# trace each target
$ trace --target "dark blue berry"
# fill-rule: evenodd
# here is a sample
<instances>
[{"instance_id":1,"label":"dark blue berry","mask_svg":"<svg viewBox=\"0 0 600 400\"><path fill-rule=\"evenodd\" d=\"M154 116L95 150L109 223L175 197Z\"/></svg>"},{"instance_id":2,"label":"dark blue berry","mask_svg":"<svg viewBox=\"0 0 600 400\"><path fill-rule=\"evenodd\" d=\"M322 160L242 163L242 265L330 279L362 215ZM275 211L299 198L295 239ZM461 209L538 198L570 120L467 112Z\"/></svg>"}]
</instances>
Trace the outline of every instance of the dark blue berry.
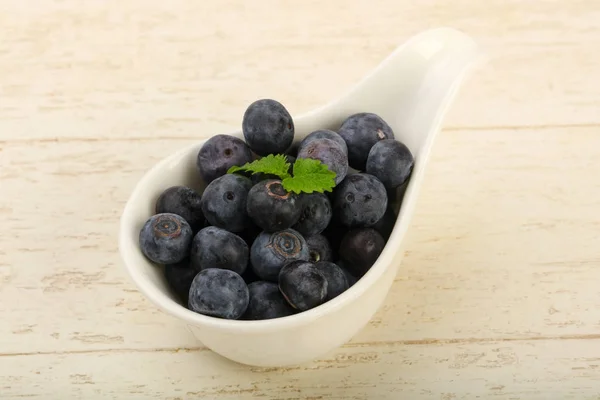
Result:
<instances>
[{"instance_id":1,"label":"dark blue berry","mask_svg":"<svg viewBox=\"0 0 600 400\"><path fill-rule=\"evenodd\" d=\"M342 239L344 235L348 230L348 228L340 223L334 213L334 216L326 229L321 233L325 237L329 243L331 250L332 255L332 259L326 261L332 261L338 258L337 252Z\"/></svg>"},{"instance_id":2,"label":"dark blue berry","mask_svg":"<svg viewBox=\"0 0 600 400\"><path fill-rule=\"evenodd\" d=\"M350 230L345 234L340 246L340 255L345 262L344 265L348 269L351 274L357 277L362 277L371 267L375 263L385 246L385 241L381 235L374 229L370 228L359 228Z\"/></svg>"},{"instance_id":3,"label":"dark blue berry","mask_svg":"<svg viewBox=\"0 0 600 400\"><path fill-rule=\"evenodd\" d=\"M321 273L325 276L327 283L327 294L325 301L331 300L339 295L349 288L349 284L345 274L341 268L333 262L324 261L320 261L315 264Z\"/></svg>"},{"instance_id":4,"label":"dark blue berry","mask_svg":"<svg viewBox=\"0 0 600 400\"><path fill-rule=\"evenodd\" d=\"M265 231L272 232L283 230L289 228L297 222L302 212L302 204L298 195L292 192L288 192L284 189L280 180L265 180L254 185L248 193L247 204L247 213L254 223Z\"/></svg>"},{"instance_id":5,"label":"dark blue berry","mask_svg":"<svg viewBox=\"0 0 600 400\"><path fill-rule=\"evenodd\" d=\"M326 237L321 234L316 234L305 238L308 246L309 247L310 261L314 262L323 261L333 261L333 252L330 244Z\"/></svg>"},{"instance_id":6,"label":"dark blue berry","mask_svg":"<svg viewBox=\"0 0 600 400\"><path fill-rule=\"evenodd\" d=\"M395 225L397 217L393 209L388 205L388 206L382 218L374 225L372 227L380 233L385 240L389 239Z\"/></svg>"},{"instance_id":7,"label":"dark blue berry","mask_svg":"<svg viewBox=\"0 0 600 400\"><path fill-rule=\"evenodd\" d=\"M255 224L250 220L248 225L245 230L237 234L244 240L248 246L249 247L250 247L256 238L262 231L262 229Z\"/></svg>"},{"instance_id":8,"label":"dark blue berry","mask_svg":"<svg viewBox=\"0 0 600 400\"><path fill-rule=\"evenodd\" d=\"M387 139L394 139L394 134L390 126L381 118L377 115L372 113L358 113L347 118L342 124L338 132L347 144L348 150L349 165L356 170L365 170L366 162L371 148L379 141Z\"/></svg>"},{"instance_id":9,"label":"dark blue berry","mask_svg":"<svg viewBox=\"0 0 600 400\"><path fill-rule=\"evenodd\" d=\"M299 221L292 227L306 237L307 236L315 235L320 233L328 226L332 216L332 207L329 199L325 194L319 193L312 193L308 194L303 194L301 198L302 208Z\"/></svg>"},{"instance_id":10,"label":"dark blue berry","mask_svg":"<svg viewBox=\"0 0 600 400\"><path fill-rule=\"evenodd\" d=\"M387 190L388 196L388 204L393 203L397 209L400 209L403 201L406 190L411 179L408 179L405 183L392 190Z\"/></svg>"},{"instance_id":11,"label":"dark blue berry","mask_svg":"<svg viewBox=\"0 0 600 400\"><path fill-rule=\"evenodd\" d=\"M342 137L338 133L331 130L324 129L326 130L318 130L313 132L308 135L299 143L299 148L305 147L304 146L314 140L319 139L327 139L332 140L340 145L346 154L348 154L348 149L346 143Z\"/></svg>"},{"instance_id":12,"label":"dark blue berry","mask_svg":"<svg viewBox=\"0 0 600 400\"><path fill-rule=\"evenodd\" d=\"M257 281L248 285L249 295L249 305L242 319L249 320L261 320L277 318L288 316L294 314L295 310L289 305L281 293L277 284L272 282L262 281Z\"/></svg>"},{"instance_id":13,"label":"dark blue berry","mask_svg":"<svg viewBox=\"0 0 600 400\"><path fill-rule=\"evenodd\" d=\"M402 143L393 139L387 139L377 142L371 149L368 156L366 166L366 172L377 177L384 185L389 190L395 189L405 183L409 178L412 172L414 164L414 159L409 149Z\"/></svg>"},{"instance_id":14,"label":"dark blue berry","mask_svg":"<svg viewBox=\"0 0 600 400\"><path fill-rule=\"evenodd\" d=\"M309 251L307 243L300 233L291 229L287 229L282 231L271 233L264 232L259 235L254 242L251 248L251 264L254 271L262 280L277 282L278 276L281 269L284 265L292 261L299 260L309 260Z\"/></svg>"},{"instance_id":15,"label":"dark blue berry","mask_svg":"<svg viewBox=\"0 0 600 400\"><path fill-rule=\"evenodd\" d=\"M294 142L291 146L286 152L287 155L295 158L297 155L299 149L300 143L301 142Z\"/></svg>"},{"instance_id":16,"label":"dark blue berry","mask_svg":"<svg viewBox=\"0 0 600 400\"><path fill-rule=\"evenodd\" d=\"M242 277L238 274L230 270L211 268L199 272L193 280L190 288L188 305L191 310L201 314L227 319L237 319L241 317L247 309L249 301L249 293L248 288Z\"/></svg>"},{"instance_id":17,"label":"dark blue berry","mask_svg":"<svg viewBox=\"0 0 600 400\"><path fill-rule=\"evenodd\" d=\"M252 185L250 179L236 174L226 174L212 181L206 188L202 196L201 204L203 213L210 224L227 230L231 232L242 232L249 224L249 219L246 210L246 205L248 193Z\"/></svg>"},{"instance_id":18,"label":"dark blue berry","mask_svg":"<svg viewBox=\"0 0 600 400\"><path fill-rule=\"evenodd\" d=\"M385 212L387 205L387 194L384 186L377 178L371 175L363 173L349 175L340 185L338 185L334 190L333 214L344 225L348 227L367 227L375 225L382 217Z\"/></svg>"},{"instance_id":19,"label":"dark blue berry","mask_svg":"<svg viewBox=\"0 0 600 400\"><path fill-rule=\"evenodd\" d=\"M254 268L247 268L243 274L242 273L242 277L247 284L250 284L256 281L260 281L261 279L256 274L253 269Z\"/></svg>"},{"instance_id":20,"label":"dark blue berry","mask_svg":"<svg viewBox=\"0 0 600 400\"><path fill-rule=\"evenodd\" d=\"M180 300L186 305L188 304L189 289L194 278L198 272L197 270L191 267L189 259L186 259L179 263L165 265L164 270L164 275L167 282Z\"/></svg>"},{"instance_id":21,"label":"dark blue berry","mask_svg":"<svg viewBox=\"0 0 600 400\"><path fill-rule=\"evenodd\" d=\"M247 109L243 117L242 129L246 142L255 153L261 156L272 154L284 153L292 144L294 136L294 124L291 116L284 106L280 103L271 99L263 99L253 102Z\"/></svg>"},{"instance_id":22,"label":"dark blue berry","mask_svg":"<svg viewBox=\"0 0 600 400\"><path fill-rule=\"evenodd\" d=\"M156 203L155 210L156 214L165 213L171 213L176 214L185 219L195 232L205 226L206 222L201 207L201 194L186 186L174 186L165 190L159 197Z\"/></svg>"},{"instance_id":23,"label":"dark blue berry","mask_svg":"<svg viewBox=\"0 0 600 400\"><path fill-rule=\"evenodd\" d=\"M349 272L351 270L347 267L347 263L343 260L339 260L336 264L338 265L343 272L346 277L348 284L349 287L353 286L357 281L357 278Z\"/></svg>"},{"instance_id":24,"label":"dark blue berry","mask_svg":"<svg viewBox=\"0 0 600 400\"><path fill-rule=\"evenodd\" d=\"M247 144L242 140L236 137L229 135L219 134L208 139L204 144L200 150L197 157L197 166L200 171L206 185L219 177L225 175L229 168L233 166L240 166L246 163L253 161L253 155Z\"/></svg>"},{"instance_id":25,"label":"dark blue berry","mask_svg":"<svg viewBox=\"0 0 600 400\"><path fill-rule=\"evenodd\" d=\"M193 238L193 232L189 224L181 216L170 213L163 213L152 216L148 219L140 231L139 240L141 250L146 257L152 261L159 264L174 264L183 261L188 255L191 242Z\"/></svg>"},{"instance_id":26,"label":"dark blue berry","mask_svg":"<svg viewBox=\"0 0 600 400\"><path fill-rule=\"evenodd\" d=\"M295 261L285 265L281 270L279 277L279 289L289 304L296 309L304 312L321 304L325 301L327 294L327 281L324 275L314 263L303 261Z\"/></svg>"},{"instance_id":27,"label":"dark blue berry","mask_svg":"<svg viewBox=\"0 0 600 400\"><path fill-rule=\"evenodd\" d=\"M336 174L335 181L336 186L345 178L348 171L348 159L346 154L342 147L337 143L329 139L316 139L299 148L298 157L299 158L320 160L323 164L328 165L328 169Z\"/></svg>"},{"instance_id":28,"label":"dark blue berry","mask_svg":"<svg viewBox=\"0 0 600 400\"><path fill-rule=\"evenodd\" d=\"M250 176L251 181L253 186L263 181L268 180L279 179L279 176L273 174L259 173L255 173Z\"/></svg>"},{"instance_id":29,"label":"dark blue berry","mask_svg":"<svg viewBox=\"0 0 600 400\"><path fill-rule=\"evenodd\" d=\"M249 259L249 248L245 241L239 236L235 234L218 227L211 226L203 229L198 232L193 239L190 253L190 257L192 265L197 271L212 268L218 268L231 270L241 275L246 269Z\"/></svg>"}]
</instances>

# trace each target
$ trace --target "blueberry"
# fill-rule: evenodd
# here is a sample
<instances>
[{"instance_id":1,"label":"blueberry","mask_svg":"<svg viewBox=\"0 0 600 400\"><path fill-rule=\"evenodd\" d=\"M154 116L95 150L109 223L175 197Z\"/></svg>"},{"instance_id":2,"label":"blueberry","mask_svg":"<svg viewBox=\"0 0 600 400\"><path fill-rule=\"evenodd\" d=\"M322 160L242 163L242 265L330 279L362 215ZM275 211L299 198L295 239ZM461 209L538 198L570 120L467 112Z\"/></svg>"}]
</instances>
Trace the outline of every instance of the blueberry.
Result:
<instances>
[{"instance_id":1,"label":"blueberry","mask_svg":"<svg viewBox=\"0 0 600 400\"><path fill-rule=\"evenodd\" d=\"M250 247L256 238L262 231L262 229L260 228L250 220L248 226L241 232L237 234L245 241L248 246L249 247Z\"/></svg>"},{"instance_id":2,"label":"blueberry","mask_svg":"<svg viewBox=\"0 0 600 400\"><path fill-rule=\"evenodd\" d=\"M315 265L325 277L327 282L327 293L325 301L331 300L349 288L349 283L343 270L339 266L332 262L326 261L318 261Z\"/></svg>"},{"instance_id":3,"label":"blueberry","mask_svg":"<svg viewBox=\"0 0 600 400\"><path fill-rule=\"evenodd\" d=\"M249 219L246 210L246 204L248 193L252 185L250 179L234 174L226 174L212 181L206 188L202 196L201 204L203 213L210 224L227 230L231 232L242 232L249 224Z\"/></svg>"},{"instance_id":4,"label":"blueberry","mask_svg":"<svg viewBox=\"0 0 600 400\"><path fill-rule=\"evenodd\" d=\"M250 176L251 181L253 186L263 181L268 180L279 179L279 176L273 174L259 173L255 173Z\"/></svg>"},{"instance_id":5,"label":"blueberry","mask_svg":"<svg viewBox=\"0 0 600 400\"><path fill-rule=\"evenodd\" d=\"M316 139L327 139L332 140L340 145L344 151L347 156L348 150L346 143L342 137L338 133L331 130L324 129L326 130L318 130L311 133L304 138L299 144L299 148L303 147L312 141Z\"/></svg>"},{"instance_id":6,"label":"blueberry","mask_svg":"<svg viewBox=\"0 0 600 400\"><path fill-rule=\"evenodd\" d=\"M247 309L242 318L246 320L261 320L277 318L288 316L294 314L295 310L289 305L281 293L277 284L272 282L262 281L257 281L248 285L249 295L249 304Z\"/></svg>"},{"instance_id":7,"label":"blueberry","mask_svg":"<svg viewBox=\"0 0 600 400\"><path fill-rule=\"evenodd\" d=\"M414 164L414 159L408 147L402 143L393 139L387 139L377 142L371 149L367 159L366 168L366 172L377 177L389 191L404 184L409 178L412 172Z\"/></svg>"},{"instance_id":8,"label":"blueberry","mask_svg":"<svg viewBox=\"0 0 600 400\"><path fill-rule=\"evenodd\" d=\"M289 158L290 156L295 158L297 155L299 149L300 143L301 142L294 142L291 146L286 152L286 154Z\"/></svg>"},{"instance_id":9,"label":"blueberry","mask_svg":"<svg viewBox=\"0 0 600 400\"><path fill-rule=\"evenodd\" d=\"M189 259L185 258L182 262L174 264L166 264L164 270L164 274L166 281L180 299L187 305L188 301L189 291L192 282L198 271L191 267Z\"/></svg>"},{"instance_id":10,"label":"blueberry","mask_svg":"<svg viewBox=\"0 0 600 400\"><path fill-rule=\"evenodd\" d=\"M333 218L328 226L321 234L325 237L329 243L331 250L332 255L332 259L327 261L332 261L338 258L337 252L340 246L341 241L344 235L348 230L348 228L340 223L334 214Z\"/></svg>"},{"instance_id":11,"label":"blueberry","mask_svg":"<svg viewBox=\"0 0 600 400\"><path fill-rule=\"evenodd\" d=\"M243 274L242 273L242 277L244 280L248 285L256 281L260 281L261 280L255 273L253 269L254 268L247 268Z\"/></svg>"},{"instance_id":12,"label":"blueberry","mask_svg":"<svg viewBox=\"0 0 600 400\"><path fill-rule=\"evenodd\" d=\"M220 134L212 137L206 141L199 151L197 158L197 166L206 184L221 176L225 175L229 168L235 165L240 166L246 163L253 161L253 155L247 144L242 140L236 137L229 135Z\"/></svg>"},{"instance_id":13,"label":"blueberry","mask_svg":"<svg viewBox=\"0 0 600 400\"><path fill-rule=\"evenodd\" d=\"M285 265L281 270L279 277L279 289L289 304L297 310L304 311L315 307L321 304L325 301L327 294L327 281L324 274L318 269L314 263L305 261L295 261Z\"/></svg>"},{"instance_id":14,"label":"blueberry","mask_svg":"<svg viewBox=\"0 0 600 400\"><path fill-rule=\"evenodd\" d=\"M345 178L348 171L348 158L342 147L337 143L329 139L316 139L311 141L304 146L300 147L298 154L298 158L302 158L315 159L320 161L324 164L328 166L329 170L336 173L335 182L336 186Z\"/></svg>"},{"instance_id":15,"label":"blueberry","mask_svg":"<svg viewBox=\"0 0 600 400\"><path fill-rule=\"evenodd\" d=\"M394 139L394 134L390 126L381 118L377 115L372 113L357 113L347 118L342 124L338 132L347 144L348 150L349 165L356 170L364 170L369 153L371 149L378 141L386 139Z\"/></svg>"},{"instance_id":16,"label":"blueberry","mask_svg":"<svg viewBox=\"0 0 600 400\"><path fill-rule=\"evenodd\" d=\"M206 222L201 207L201 194L186 186L174 186L165 190L159 197L156 203L155 210L156 214L165 213L171 213L179 215L186 220L195 233L200 229L205 226Z\"/></svg>"},{"instance_id":17,"label":"blueberry","mask_svg":"<svg viewBox=\"0 0 600 400\"><path fill-rule=\"evenodd\" d=\"M284 265L292 261L299 260L303 260L307 261L310 257L307 243L300 233L291 229L287 229L279 232L271 233L264 232L259 235L254 242L251 248L251 264L254 271L262 280L277 282L278 276L281 269Z\"/></svg>"},{"instance_id":18,"label":"blueberry","mask_svg":"<svg viewBox=\"0 0 600 400\"><path fill-rule=\"evenodd\" d=\"M299 220L292 228L296 230L305 236L315 235L320 233L328 226L332 216L332 207L329 199L325 194L319 193L312 193L308 194L303 194L301 199L302 209Z\"/></svg>"},{"instance_id":19,"label":"blueberry","mask_svg":"<svg viewBox=\"0 0 600 400\"><path fill-rule=\"evenodd\" d=\"M201 314L227 319L237 319L241 317L247 309L249 301L249 293L248 288L242 277L238 274L230 270L211 268L199 272L193 280L190 288L188 305L191 310Z\"/></svg>"},{"instance_id":20,"label":"blueberry","mask_svg":"<svg viewBox=\"0 0 600 400\"><path fill-rule=\"evenodd\" d=\"M401 185L394 189L387 190L388 196L388 203L394 203L396 208L400 209L410 180L409 178L405 183Z\"/></svg>"},{"instance_id":21,"label":"blueberry","mask_svg":"<svg viewBox=\"0 0 600 400\"><path fill-rule=\"evenodd\" d=\"M353 286L357 281L357 278L349 272L349 268L347 267L348 263L343 260L339 260L336 264L338 265L344 274L347 280L348 284L349 287Z\"/></svg>"},{"instance_id":22,"label":"blueberry","mask_svg":"<svg viewBox=\"0 0 600 400\"><path fill-rule=\"evenodd\" d=\"M385 240L389 239L395 225L397 217L393 209L388 205L383 217L372 227L380 233Z\"/></svg>"},{"instance_id":23,"label":"blueberry","mask_svg":"<svg viewBox=\"0 0 600 400\"><path fill-rule=\"evenodd\" d=\"M294 124L291 116L284 106L280 103L271 99L262 99L254 102L248 107L243 116L242 129L245 139L250 148L257 154L261 156L272 154L284 153L292 144L294 136Z\"/></svg>"},{"instance_id":24,"label":"blueberry","mask_svg":"<svg viewBox=\"0 0 600 400\"><path fill-rule=\"evenodd\" d=\"M302 211L300 198L296 193L288 192L284 189L280 180L265 180L253 186L248 194L247 203L247 213L255 224L268 232L274 232L286 229L292 227L298 220Z\"/></svg>"},{"instance_id":25,"label":"blueberry","mask_svg":"<svg viewBox=\"0 0 600 400\"><path fill-rule=\"evenodd\" d=\"M350 230L345 234L340 247L340 255L345 262L344 265L348 269L351 274L357 277L362 277L370 268L375 262L383 250L385 245L385 241L381 235L374 229L370 228L360 228Z\"/></svg>"},{"instance_id":26,"label":"blueberry","mask_svg":"<svg viewBox=\"0 0 600 400\"><path fill-rule=\"evenodd\" d=\"M326 237L320 234L316 234L305 238L309 249L310 261L314 262L323 261L333 261L333 252L329 242Z\"/></svg>"},{"instance_id":27,"label":"blueberry","mask_svg":"<svg viewBox=\"0 0 600 400\"><path fill-rule=\"evenodd\" d=\"M198 271L210 268L218 268L231 270L241 275L246 269L249 259L249 248L245 241L239 236L235 234L218 227L210 226L199 231L195 236L192 242L190 256L192 266Z\"/></svg>"},{"instance_id":28,"label":"blueberry","mask_svg":"<svg viewBox=\"0 0 600 400\"><path fill-rule=\"evenodd\" d=\"M342 224L348 227L367 227L375 225L382 217L385 212L387 205L387 194L384 186L377 178L371 175L363 173L349 175L339 186L334 189L333 213Z\"/></svg>"},{"instance_id":29,"label":"blueberry","mask_svg":"<svg viewBox=\"0 0 600 400\"><path fill-rule=\"evenodd\" d=\"M189 249L193 236L193 232L189 224L181 216L170 213L155 214L147 220L140 231L139 237L139 241L142 252L147 258L156 263L161 264L174 264L183 261L188 255Z\"/></svg>"}]
</instances>

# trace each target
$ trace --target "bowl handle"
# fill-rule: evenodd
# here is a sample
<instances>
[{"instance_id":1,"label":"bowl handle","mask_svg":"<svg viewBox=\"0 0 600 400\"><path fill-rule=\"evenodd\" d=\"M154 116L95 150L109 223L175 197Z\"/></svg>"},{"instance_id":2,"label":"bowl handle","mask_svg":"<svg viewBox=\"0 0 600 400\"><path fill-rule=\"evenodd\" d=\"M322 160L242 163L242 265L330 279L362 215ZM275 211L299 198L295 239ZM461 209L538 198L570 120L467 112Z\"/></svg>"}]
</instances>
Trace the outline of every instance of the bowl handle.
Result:
<instances>
[{"instance_id":1,"label":"bowl handle","mask_svg":"<svg viewBox=\"0 0 600 400\"><path fill-rule=\"evenodd\" d=\"M327 125L338 124L331 129L337 129L347 116L359 112L372 112L378 114L396 128L396 138L402 141L413 151L420 150L436 123L440 123L444 113L453 99L453 95L467 71L481 56L476 43L466 34L451 28L438 28L425 31L411 38L395 50L370 73L344 95L320 108L298 118L299 129L309 132Z\"/></svg>"}]
</instances>

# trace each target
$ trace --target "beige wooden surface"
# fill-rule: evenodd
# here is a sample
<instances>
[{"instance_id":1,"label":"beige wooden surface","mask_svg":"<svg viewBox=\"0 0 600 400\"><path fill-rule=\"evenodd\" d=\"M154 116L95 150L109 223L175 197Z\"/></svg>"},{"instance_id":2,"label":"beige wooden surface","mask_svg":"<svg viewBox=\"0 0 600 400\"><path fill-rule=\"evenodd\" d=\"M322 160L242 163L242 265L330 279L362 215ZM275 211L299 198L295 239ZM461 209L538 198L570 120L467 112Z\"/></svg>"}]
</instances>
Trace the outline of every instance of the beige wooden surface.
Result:
<instances>
[{"instance_id":1,"label":"beige wooden surface","mask_svg":"<svg viewBox=\"0 0 600 400\"><path fill-rule=\"evenodd\" d=\"M190 1L129 0L101 1L0 1L0 399L32 398L273 399L600 399L600 2L592 0L551 1L465 0L427 1ZM206 350L178 322L160 312L139 294L122 269L117 249L118 217L135 182L159 159L200 138L238 127L246 105L260 96L281 99L296 116L345 91L413 33L441 25L462 29L483 45L491 60L464 85L443 126L408 236L407 255L387 302L367 327L348 344L315 363L284 369L259 369L236 365Z\"/></svg>"}]
</instances>

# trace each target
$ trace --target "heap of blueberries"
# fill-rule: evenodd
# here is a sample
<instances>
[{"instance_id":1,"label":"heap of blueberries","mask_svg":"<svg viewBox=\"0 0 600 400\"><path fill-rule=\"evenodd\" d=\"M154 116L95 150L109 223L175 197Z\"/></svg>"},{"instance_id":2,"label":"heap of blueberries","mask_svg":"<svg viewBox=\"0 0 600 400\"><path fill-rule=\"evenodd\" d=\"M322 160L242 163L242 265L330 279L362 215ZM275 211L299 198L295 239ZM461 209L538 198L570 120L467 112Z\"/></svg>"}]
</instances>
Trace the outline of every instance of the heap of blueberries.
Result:
<instances>
[{"instance_id":1,"label":"heap of blueberries","mask_svg":"<svg viewBox=\"0 0 600 400\"><path fill-rule=\"evenodd\" d=\"M174 186L165 190L156 201L156 214L149 218L140 231L139 240L142 252L152 262L163 265L166 281L189 309L201 314L226 319L261 320L287 316L316 307L344 292L366 273L380 255L395 223L396 215L391 206L408 183L414 164L413 156L407 147L395 139L392 129L382 118L372 113L360 113L349 116L336 132L324 129L311 133L299 143L294 143L294 122L285 107L275 100L263 99L252 103L244 114L242 128L245 141L231 135L217 135L206 141L196 157L199 175L207 185L202 194L186 186ZM290 164L290 174L295 160L306 158L319 161L335 174L333 191L295 193L285 189L280 178L266 173L228 173L231 167L243 165L269 155L283 155Z\"/></svg>"}]
</instances>

